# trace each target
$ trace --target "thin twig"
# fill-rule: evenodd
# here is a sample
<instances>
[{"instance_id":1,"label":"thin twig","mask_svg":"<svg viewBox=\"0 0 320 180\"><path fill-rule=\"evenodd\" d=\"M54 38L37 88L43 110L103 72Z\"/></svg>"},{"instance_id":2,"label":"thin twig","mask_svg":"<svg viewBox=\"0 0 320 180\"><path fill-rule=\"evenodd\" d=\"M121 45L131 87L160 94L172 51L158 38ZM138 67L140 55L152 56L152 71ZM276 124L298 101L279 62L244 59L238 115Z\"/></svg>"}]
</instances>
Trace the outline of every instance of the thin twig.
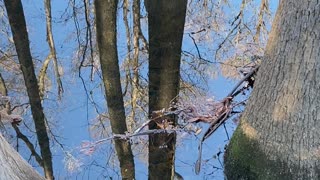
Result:
<instances>
[{"instance_id":1,"label":"thin twig","mask_svg":"<svg viewBox=\"0 0 320 180\"><path fill-rule=\"evenodd\" d=\"M13 127L17 135L17 137L23 141L24 141L24 142L31 152L31 155L34 156L39 165L43 167L43 161L41 157L36 151L34 146L31 142L20 130L17 125L12 123L12 127Z\"/></svg>"},{"instance_id":2,"label":"thin twig","mask_svg":"<svg viewBox=\"0 0 320 180\"><path fill-rule=\"evenodd\" d=\"M223 125L223 126L226 133L227 139L227 140L231 140L230 139L226 126L224 122Z\"/></svg>"},{"instance_id":3,"label":"thin twig","mask_svg":"<svg viewBox=\"0 0 320 180\"><path fill-rule=\"evenodd\" d=\"M23 103L15 106L12 106L14 107L10 109L11 112L15 110L15 109L26 105L27 106L31 104L29 103Z\"/></svg>"},{"instance_id":4,"label":"thin twig","mask_svg":"<svg viewBox=\"0 0 320 180\"><path fill-rule=\"evenodd\" d=\"M188 34L191 39L192 39L197 51L199 58L200 59L202 59L198 46L195 40L191 35L192 34Z\"/></svg>"},{"instance_id":5,"label":"thin twig","mask_svg":"<svg viewBox=\"0 0 320 180\"><path fill-rule=\"evenodd\" d=\"M236 85L227 96L228 97L233 97L233 93L237 90L242 83L252 77L252 75L256 73L258 70L260 66L261 65L257 65L257 67L256 67L244 77L239 81Z\"/></svg>"},{"instance_id":6,"label":"thin twig","mask_svg":"<svg viewBox=\"0 0 320 180\"><path fill-rule=\"evenodd\" d=\"M198 149L199 152L197 161L195 167L195 173L198 174L199 174L201 166L202 146L203 142L223 124L230 116L234 107L231 106L231 103L235 96L239 94L239 93L248 88L243 88L237 91L236 91L240 86L242 83L246 81L254 75L257 71L259 69L260 65L256 65L258 66L256 67L243 78L237 84L231 91L223 101L223 102L225 106L225 110L223 111L222 112L218 118L210 123L209 127L204 134L199 144ZM229 140L229 137L227 133L228 138Z\"/></svg>"},{"instance_id":7,"label":"thin twig","mask_svg":"<svg viewBox=\"0 0 320 180\"><path fill-rule=\"evenodd\" d=\"M239 21L234 28L230 31L226 37L219 45L217 51L216 49L215 58L215 62L217 60L217 56L218 52L222 47L225 42L229 39L229 35L230 37L232 33L240 26L241 22L242 21Z\"/></svg>"},{"instance_id":8,"label":"thin twig","mask_svg":"<svg viewBox=\"0 0 320 180\"><path fill-rule=\"evenodd\" d=\"M131 134L113 134L112 136L105 138L99 140L92 143L92 145L87 148L89 148L93 146L95 146L99 144L102 144L103 142L115 139L122 139L126 140L132 138L132 137L141 136L152 134L167 133L172 133L185 131L187 130L178 128L176 129L158 129L146 130L142 132L133 133Z\"/></svg>"}]
</instances>

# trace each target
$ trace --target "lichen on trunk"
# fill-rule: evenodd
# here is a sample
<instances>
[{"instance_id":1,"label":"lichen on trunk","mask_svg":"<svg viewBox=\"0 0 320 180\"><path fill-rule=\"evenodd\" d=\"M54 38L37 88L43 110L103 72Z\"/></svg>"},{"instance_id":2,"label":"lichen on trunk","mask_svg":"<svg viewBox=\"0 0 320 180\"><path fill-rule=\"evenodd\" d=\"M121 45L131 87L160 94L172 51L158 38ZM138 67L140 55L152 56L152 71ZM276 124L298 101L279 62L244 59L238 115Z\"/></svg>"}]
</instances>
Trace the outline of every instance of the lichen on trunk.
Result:
<instances>
[{"instance_id":1,"label":"lichen on trunk","mask_svg":"<svg viewBox=\"0 0 320 180\"><path fill-rule=\"evenodd\" d=\"M296 179L293 177L298 177L294 173L299 171L298 167L293 167L288 168L288 164L281 160L281 157L274 156L273 159L269 159L269 158L263 151L260 146L260 143L255 139L251 139L250 135L246 135L241 127L234 132L232 139L228 148L225 154L225 160L224 164L225 168L225 174L227 178L231 180L234 179L246 179L254 179L252 180L261 179L272 180L276 179L287 180ZM303 179L308 178L304 177Z\"/></svg>"}]
</instances>

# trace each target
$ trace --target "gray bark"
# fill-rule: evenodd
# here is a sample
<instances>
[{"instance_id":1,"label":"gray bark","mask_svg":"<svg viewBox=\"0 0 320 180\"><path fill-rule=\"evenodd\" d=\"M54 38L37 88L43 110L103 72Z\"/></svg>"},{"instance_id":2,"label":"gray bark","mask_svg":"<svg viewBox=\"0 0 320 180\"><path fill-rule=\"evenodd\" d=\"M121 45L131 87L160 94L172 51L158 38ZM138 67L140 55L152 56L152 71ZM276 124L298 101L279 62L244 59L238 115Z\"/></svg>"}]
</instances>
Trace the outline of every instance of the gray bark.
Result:
<instances>
[{"instance_id":1,"label":"gray bark","mask_svg":"<svg viewBox=\"0 0 320 180\"><path fill-rule=\"evenodd\" d=\"M241 118L240 124L233 136L225 156L225 172L228 179L320 179L320 125L319 121L320 117L320 112L319 108L320 102L320 75L319 71L320 67L320 20L320 2L315 0L307 1L281 0L279 6L268 42L263 63L260 68L255 86L245 111Z\"/></svg>"},{"instance_id":2,"label":"gray bark","mask_svg":"<svg viewBox=\"0 0 320 180\"><path fill-rule=\"evenodd\" d=\"M3 138L1 134L0 135L0 179L11 180L40 180L44 180L44 178L39 175L16 151L16 150L12 148L8 142Z\"/></svg>"}]
</instances>

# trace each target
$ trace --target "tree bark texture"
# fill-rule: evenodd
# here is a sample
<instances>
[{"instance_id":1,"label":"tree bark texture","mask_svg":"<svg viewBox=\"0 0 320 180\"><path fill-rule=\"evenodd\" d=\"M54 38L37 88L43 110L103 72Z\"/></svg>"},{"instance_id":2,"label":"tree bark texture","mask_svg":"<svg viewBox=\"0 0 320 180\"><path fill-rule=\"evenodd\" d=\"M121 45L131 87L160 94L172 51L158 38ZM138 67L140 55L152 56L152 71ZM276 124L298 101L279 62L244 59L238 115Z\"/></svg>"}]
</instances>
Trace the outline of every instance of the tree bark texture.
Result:
<instances>
[{"instance_id":1,"label":"tree bark texture","mask_svg":"<svg viewBox=\"0 0 320 180\"><path fill-rule=\"evenodd\" d=\"M120 81L120 73L119 68L117 51L116 26L117 0L95 0L96 23L97 35L97 41L99 49L100 62L107 101L108 110L112 129L113 133L118 134L124 134L127 130L124 106L121 86ZM115 144L116 151L119 159L122 177L124 179L135 179L134 161L130 143L126 140L116 139Z\"/></svg>"},{"instance_id":2,"label":"tree bark texture","mask_svg":"<svg viewBox=\"0 0 320 180\"><path fill-rule=\"evenodd\" d=\"M52 165L52 157L51 153L49 140L46 127L45 121L45 117L41 103L38 84L34 69L31 53L30 51L28 35L26 28L26 24L22 5L21 0L5 0L5 5L7 12L12 32L13 38L17 53L20 65L21 70L23 74L24 79L30 104L35 126L37 136L39 143L41 154L43 161L43 166L46 179L54 179Z\"/></svg>"},{"instance_id":3,"label":"tree bark texture","mask_svg":"<svg viewBox=\"0 0 320 180\"><path fill-rule=\"evenodd\" d=\"M39 175L19 154L16 150L11 147L9 143L5 140L1 134L0 135L0 177L1 179L12 180L32 180L44 180L44 178Z\"/></svg>"},{"instance_id":4,"label":"tree bark texture","mask_svg":"<svg viewBox=\"0 0 320 180\"><path fill-rule=\"evenodd\" d=\"M132 119L132 124L135 124L136 120L136 116L137 106L139 102L138 100L139 98L139 86L140 88L139 81L139 68L140 70L139 63L139 54L140 50L139 39L141 33L140 30L140 0L133 0L132 10L133 12L133 56L132 63L131 61L132 67L133 75L131 83L132 90L131 95L131 101L132 111L131 115Z\"/></svg>"},{"instance_id":5,"label":"tree bark texture","mask_svg":"<svg viewBox=\"0 0 320 180\"><path fill-rule=\"evenodd\" d=\"M319 107L320 103L320 60L320 20L320 2L314 0L306 1L282 0L280 2L269 38L264 59L260 68L255 86L239 125L232 138L225 155L225 172L227 179L320 179L320 111Z\"/></svg>"},{"instance_id":6,"label":"tree bark texture","mask_svg":"<svg viewBox=\"0 0 320 180\"><path fill-rule=\"evenodd\" d=\"M175 99L179 92L180 66L181 50L187 4L187 0L145 0L146 6L148 12L149 38L149 113L153 119L152 112L164 108L168 108L171 102ZM176 137L174 133L171 134L164 133L160 134L154 134L149 136L149 179L172 179L174 172L174 157ZM151 121L149 125L149 129L155 129L159 128L155 122ZM175 117L162 117L170 121L174 126L175 122Z\"/></svg>"}]
</instances>

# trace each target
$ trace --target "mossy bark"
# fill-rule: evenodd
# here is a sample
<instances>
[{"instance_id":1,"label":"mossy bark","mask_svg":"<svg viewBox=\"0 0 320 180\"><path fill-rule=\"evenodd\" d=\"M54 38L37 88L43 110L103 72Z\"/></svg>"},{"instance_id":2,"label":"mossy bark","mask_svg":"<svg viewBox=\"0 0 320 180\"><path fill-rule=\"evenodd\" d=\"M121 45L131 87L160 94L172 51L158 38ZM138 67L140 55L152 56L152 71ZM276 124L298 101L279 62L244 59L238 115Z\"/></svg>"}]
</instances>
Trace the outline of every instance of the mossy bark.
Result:
<instances>
[{"instance_id":1,"label":"mossy bark","mask_svg":"<svg viewBox=\"0 0 320 180\"><path fill-rule=\"evenodd\" d=\"M307 169L301 169L297 166L293 166L281 160L281 157L277 157L277 155L271 159L266 155L260 147L258 141L251 138L245 135L240 126L235 132L228 148L225 154L225 174L228 180L235 180L233 179L241 180L261 180L259 179L268 180L289 180L296 179L296 177L301 177L298 179L308 179L308 174L311 172ZM320 168L316 166L314 170L316 173L316 179L320 179Z\"/></svg>"},{"instance_id":2,"label":"mossy bark","mask_svg":"<svg viewBox=\"0 0 320 180\"><path fill-rule=\"evenodd\" d=\"M265 53L264 59L259 70L255 86L245 110L240 120L240 124L234 134L225 155L225 172L227 179L320 179L320 135L319 131L320 125L319 121L320 117L320 112L319 108L320 102L320 75L319 71L320 67L320 20L320 2L316 1L303 1L285 0L280 2L269 38Z\"/></svg>"}]
</instances>

